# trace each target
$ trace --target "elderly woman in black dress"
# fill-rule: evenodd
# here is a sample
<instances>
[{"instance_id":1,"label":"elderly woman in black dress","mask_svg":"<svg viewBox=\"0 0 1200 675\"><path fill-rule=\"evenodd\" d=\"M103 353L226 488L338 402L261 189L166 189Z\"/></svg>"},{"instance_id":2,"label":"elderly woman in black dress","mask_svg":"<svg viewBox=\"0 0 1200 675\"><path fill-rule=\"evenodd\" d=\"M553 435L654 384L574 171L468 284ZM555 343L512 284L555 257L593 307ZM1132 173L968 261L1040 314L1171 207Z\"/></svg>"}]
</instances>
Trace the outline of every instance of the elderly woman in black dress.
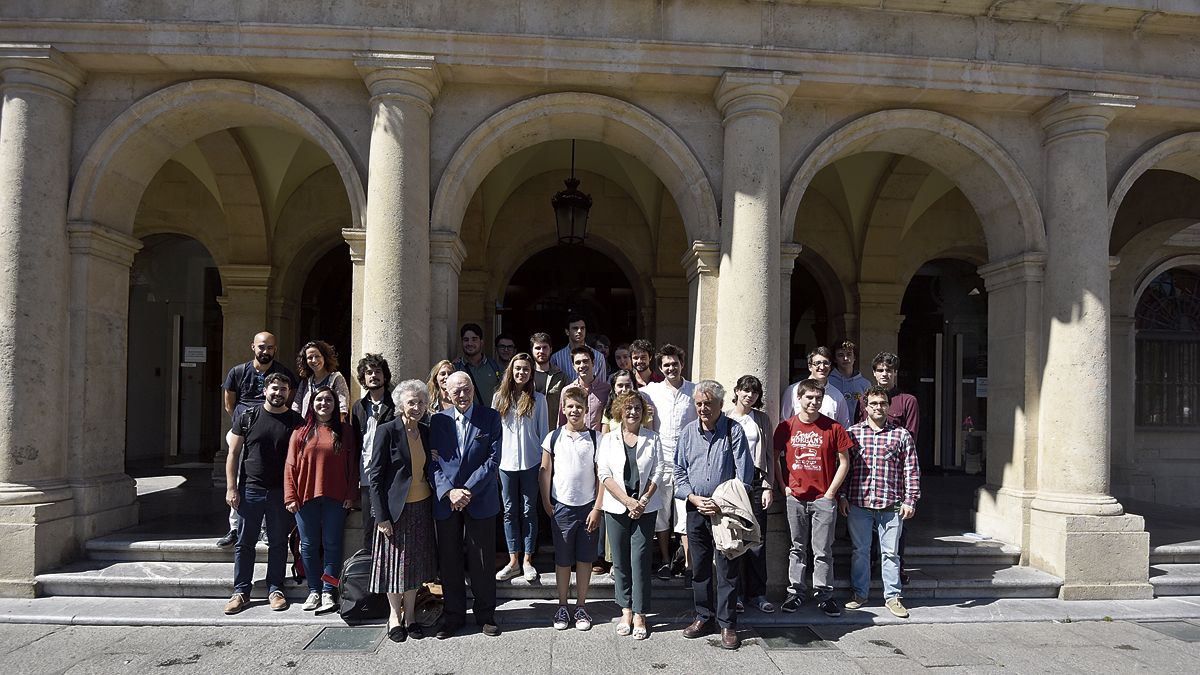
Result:
<instances>
[{"instance_id":1,"label":"elderly woman in black dress","mask_svg":"<svg viewBox=\"0 0 1200 675\"><path fill-rule=\"evenodd\" d=\"M392 393L397 406L397 418L379 426L374 437L373 452L367 470L371 505L377 522L370 591L387 594L390 607L387 636L395 642L404 642L410 634L416 640L425 636L416 620L414 607L417 589L436 575L434 527L432 513L432 489L427 480L425 468L430 461L428 425L421 422L428 409L428 394L425 383L418 380L407 380L400 383Z\"/></svg>"}]
</instances>

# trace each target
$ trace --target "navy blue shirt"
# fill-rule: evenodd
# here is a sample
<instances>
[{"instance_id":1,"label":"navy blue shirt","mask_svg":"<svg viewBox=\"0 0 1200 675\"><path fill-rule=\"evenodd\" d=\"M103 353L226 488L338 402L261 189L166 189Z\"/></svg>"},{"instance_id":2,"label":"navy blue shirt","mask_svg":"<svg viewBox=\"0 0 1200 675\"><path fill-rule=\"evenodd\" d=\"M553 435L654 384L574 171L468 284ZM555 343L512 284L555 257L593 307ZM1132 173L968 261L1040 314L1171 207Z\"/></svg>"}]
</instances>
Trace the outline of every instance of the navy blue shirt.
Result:
<instances>
[{"instance_id":1,"label":"navy blue shirt","mask_svg":"<svg viewBox=\"0 0 1200 675\"><path fill-rule=\"evenodd\" d=\"M267 375L274 373L281 373L288 377L291 391L295 391L297 384L297 378L288 368L282 365L276 360L272 360L271 364L265 372L259 373L254 366L255 361L251 361L232 367L228 373L222 386L224 390L234 392L237 396L237 402L233 411L232 420L238 420L243 412L254 406L265 403L264 380Z\"/></svg>"}]
</instances>

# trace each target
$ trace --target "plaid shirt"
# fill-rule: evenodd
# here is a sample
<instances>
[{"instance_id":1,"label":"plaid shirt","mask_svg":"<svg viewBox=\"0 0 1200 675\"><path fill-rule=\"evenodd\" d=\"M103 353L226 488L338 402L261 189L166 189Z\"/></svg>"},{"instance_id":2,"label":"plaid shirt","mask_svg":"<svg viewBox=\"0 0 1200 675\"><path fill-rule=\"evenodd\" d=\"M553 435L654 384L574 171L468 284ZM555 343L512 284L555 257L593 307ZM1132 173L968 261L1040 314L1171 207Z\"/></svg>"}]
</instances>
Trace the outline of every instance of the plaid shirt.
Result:
<instances>
[{"instance_id":1,"label":"plaid shirt","mask_svg":"<svg viewBox=\"0 0 1200 675\"><path fill-rule=\"evenodd\" d=\"M853 505L874 509L890 508L899 502L913 507L920 497L920 471L915 446L909 431L889 421L877 432L867 420L851 426L847 431L856 443L850 451L851 466L849 475L839 492Z\"/></svg>"}]
</instances>

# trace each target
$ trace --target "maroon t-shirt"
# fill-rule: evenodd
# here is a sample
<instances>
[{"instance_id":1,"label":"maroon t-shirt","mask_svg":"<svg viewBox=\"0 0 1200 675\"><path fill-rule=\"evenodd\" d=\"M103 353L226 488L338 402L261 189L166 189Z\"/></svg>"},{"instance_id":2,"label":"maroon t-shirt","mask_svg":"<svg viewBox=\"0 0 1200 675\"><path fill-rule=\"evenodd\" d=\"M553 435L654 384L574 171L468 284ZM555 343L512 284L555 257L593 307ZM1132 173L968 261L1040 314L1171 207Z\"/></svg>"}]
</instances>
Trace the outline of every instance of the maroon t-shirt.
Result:
<instances>
[{"instance_id":1,"label":"maroon t-shirt","mask_svg":"<svg viewBox=\"0 0 1200 675\"><path fill-rule=\"evenodd\" d=\"M801 421L797 414L777 425L774 435L774 448L782 459L786 484L793 496L802 501L811 501L822 497L829 488L836 473L839 452L848 452L853 445L853 441L841 425L822 414L812 424Z\"/></svg>"}]
</instances>

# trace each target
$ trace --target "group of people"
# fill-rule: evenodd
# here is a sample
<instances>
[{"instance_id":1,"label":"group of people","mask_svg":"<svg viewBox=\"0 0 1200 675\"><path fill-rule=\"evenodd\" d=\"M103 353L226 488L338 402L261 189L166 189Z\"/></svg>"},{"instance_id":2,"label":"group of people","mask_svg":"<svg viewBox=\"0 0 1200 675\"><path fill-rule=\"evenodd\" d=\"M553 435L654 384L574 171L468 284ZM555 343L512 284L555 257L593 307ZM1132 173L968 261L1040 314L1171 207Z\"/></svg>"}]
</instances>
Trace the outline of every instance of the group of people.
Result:
<instances>
[{"instance_id":1,"label":"group of people","mask_svg":"<svg viewBox=\"0 0 1200 675\"><path fill-rule=\"evenodd\" d=\"M768 613L777 609L766 597L766 513L782 495L791 535L787 595L780 609L794 613L810 596L828 616L842 613L832 596L832 545L837 514L847 518L853 545L850 609L868 602L872 540L879 540L885 604L896 616L908 616L901 602L903 527L920 498L915 398L895 391L897 357L883 352L872 363L874 387L855 371L855 345L847 341L809 353L810 376L787 389L774 430L765 411L762 383L754 374L740 377L729 400L720 382L684 380L685 351L668 343L655 350L646 339L616 346L611 376L606 351L588 345L586 322L573 314L566 322L567 346L554 353L548 333L534 333L526 353L505 333L496 338L496 359L483 354L484 332L476 323L461 327L462 356L435 364L427 381L408 379L393 385L388 363L380 354L366 354L356 366L364 397L351 406L331 348L321 341L307 343L297 359L298 379L274 361L275 338L266 332L254 337L254 359L233 369L226 381L226 408L233 417L227 464L227 501L238 517L230 537L236 541L234 592L224 611L237 613L248 603L256 541L265 518L267 528L269 605L278 611L288 607L282 588L288 531L294 514L310 596L304 607L320 612L335 608L344 515L357 501L364 513L364 546L372 551L371 590L389 597L388 636L396 642L425 636L413 613L417 588L438 577L445 601L437 638L453 637L466 622L466 577L470 577L473 619L485 635L497 636L496 583L542 578L534 565L541 507L553 541L558 606L551 620L557 630L591 628L587 599L592 573L611 570L616 603L622 609L616 632L637 639L648 638L652 575L670 579L678 567L693 590L696 618L682 633L693 639L719 630L722 647L738 648L737 615L749 606ZM508 561L495 571L497 517L501 519ZM569 597L572 570L577 584L573 609ZM679 535L678 558L671 556L672 535ZM811 592L807 586L809 554L813 561Z\"/></svg>"}]
</instances>

